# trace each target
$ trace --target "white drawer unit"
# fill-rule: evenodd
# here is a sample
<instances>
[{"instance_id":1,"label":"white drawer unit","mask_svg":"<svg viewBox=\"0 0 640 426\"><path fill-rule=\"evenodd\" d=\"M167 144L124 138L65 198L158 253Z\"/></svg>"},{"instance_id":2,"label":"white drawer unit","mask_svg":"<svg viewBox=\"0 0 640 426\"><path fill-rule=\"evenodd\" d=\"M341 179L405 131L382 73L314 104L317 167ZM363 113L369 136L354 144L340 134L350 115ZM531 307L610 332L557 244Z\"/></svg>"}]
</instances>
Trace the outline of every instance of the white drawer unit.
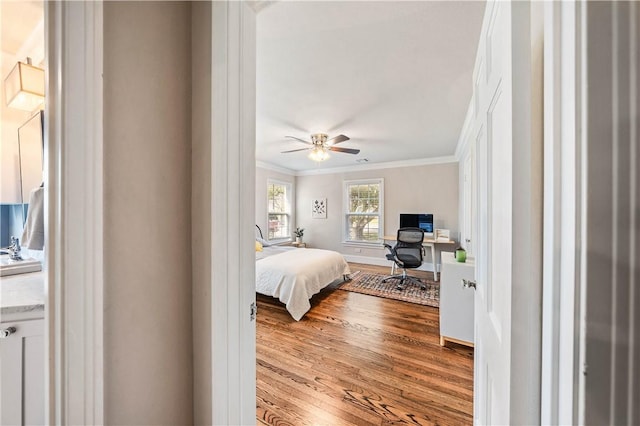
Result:
<instances>
[{"instance_id":1,"label":"white drawer unit","mask_svg":"<svg viewBox=\"0 0 640 426\"><path fill-rule=\"evenodd\" d=\"M440 344L444 347L447 341L470 346L474 346L474 289L463 286L463 280L475 280L475 263L473 259L469 259L464 263L460 263L455 260L453 253L442 252L441 256L442 260L440 290Z\"/></svg>"}]
</instances>

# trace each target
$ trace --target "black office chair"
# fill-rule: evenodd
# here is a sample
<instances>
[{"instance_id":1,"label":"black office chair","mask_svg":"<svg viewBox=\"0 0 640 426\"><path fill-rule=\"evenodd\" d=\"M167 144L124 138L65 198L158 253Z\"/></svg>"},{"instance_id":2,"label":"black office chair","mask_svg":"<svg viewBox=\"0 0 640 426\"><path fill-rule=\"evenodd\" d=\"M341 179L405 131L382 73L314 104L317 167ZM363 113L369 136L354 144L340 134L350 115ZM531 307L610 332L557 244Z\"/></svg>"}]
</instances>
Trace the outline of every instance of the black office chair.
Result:
<instances>
[{"instance_id":1,"label":"black office chair","mask_svg":"<svg viewBox=\"0 0 640 426\"><path fill-rule=\"evenodd\" d=\"M388 244L383 245L391 252L385 256L389 260L393 261L398 267L402 268L402 274L398 275L393 275L385 278L381 281L386 283L390 279L399 279L397 290L403 290L405 283L413 282L419 284L422 289L426 289L425 284L418 278L407 275L406 269L415 269L422 265L424 254L424 249L422 245L424 238L424 231L419 228L400 228L397 232L397 243L393 248Z\"/></svg>"}]
</instances>

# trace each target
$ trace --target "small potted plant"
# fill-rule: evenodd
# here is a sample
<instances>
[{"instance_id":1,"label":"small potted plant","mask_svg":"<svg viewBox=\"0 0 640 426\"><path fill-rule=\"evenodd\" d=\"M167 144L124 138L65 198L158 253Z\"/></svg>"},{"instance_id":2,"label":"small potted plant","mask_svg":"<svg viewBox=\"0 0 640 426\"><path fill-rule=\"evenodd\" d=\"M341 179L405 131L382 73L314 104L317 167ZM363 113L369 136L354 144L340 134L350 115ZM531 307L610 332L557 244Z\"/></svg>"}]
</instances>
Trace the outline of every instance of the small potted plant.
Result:
<instances>
[{"instance_id":1,"label":"small potted plant","mask_svg":"<svg viewBox=\"0 0 640 426\"><path fill-rule=\"evenodd\" d=\"M302 244L302 238L304 234L304 228L297 227L294 232L294 233L296 237L296 243L300 244L301 242Z\"/></svg>"}]
</instances>

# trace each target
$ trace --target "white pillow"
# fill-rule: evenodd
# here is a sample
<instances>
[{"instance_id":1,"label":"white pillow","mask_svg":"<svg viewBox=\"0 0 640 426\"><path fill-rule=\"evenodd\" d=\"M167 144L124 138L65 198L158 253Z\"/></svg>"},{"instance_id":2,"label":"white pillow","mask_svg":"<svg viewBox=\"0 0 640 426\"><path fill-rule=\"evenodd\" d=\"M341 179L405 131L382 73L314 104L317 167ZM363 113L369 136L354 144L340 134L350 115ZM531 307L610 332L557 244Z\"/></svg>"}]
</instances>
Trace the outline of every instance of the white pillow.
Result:
<instances>
[{"instance_id":1,"label":"white pillow","mask_svg":"<svg viewBox=\"0 0 640 426\"><path fill-rule=\"evenodd\" d=\"M262 238L258 237L256 237L256 241L260 242L264 248L265 247L271 246L271 244L269 242Z\"/></svg>"}]
</instances>

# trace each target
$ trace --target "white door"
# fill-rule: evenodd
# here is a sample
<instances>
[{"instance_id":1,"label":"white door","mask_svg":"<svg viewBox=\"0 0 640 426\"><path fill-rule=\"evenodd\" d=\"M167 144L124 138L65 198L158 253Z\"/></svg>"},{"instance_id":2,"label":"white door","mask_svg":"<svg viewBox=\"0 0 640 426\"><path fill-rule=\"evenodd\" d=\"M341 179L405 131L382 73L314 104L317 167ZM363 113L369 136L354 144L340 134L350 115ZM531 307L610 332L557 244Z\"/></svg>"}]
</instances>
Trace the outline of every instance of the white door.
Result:
<instances>
[{"instance_id":1,"label":"white door","mask_svg":"<svg viewBox=\"0 0 640 426\"><path fill-rule=\"evenodd\" d=\"M541 254L530 247L540 242L541 235L537 218L542 208L530 194L539 183L535 170L537 158L526 154L533 144L532 125L541 125L532 121L531 45L529 4L497 1L487 3L477 59L481 65L474 90L478 107L476 118L477 143L476 148L478 180L478 241L475 245L477 257L475 311L474 420L476 424L530 424L539 422L539 371L536 362L541 357L535 328L539 326L539 301L534 298L522 301L523 296L541 286L536 274L542 266L534 264Z\"/></svg>"}]
</instances>

